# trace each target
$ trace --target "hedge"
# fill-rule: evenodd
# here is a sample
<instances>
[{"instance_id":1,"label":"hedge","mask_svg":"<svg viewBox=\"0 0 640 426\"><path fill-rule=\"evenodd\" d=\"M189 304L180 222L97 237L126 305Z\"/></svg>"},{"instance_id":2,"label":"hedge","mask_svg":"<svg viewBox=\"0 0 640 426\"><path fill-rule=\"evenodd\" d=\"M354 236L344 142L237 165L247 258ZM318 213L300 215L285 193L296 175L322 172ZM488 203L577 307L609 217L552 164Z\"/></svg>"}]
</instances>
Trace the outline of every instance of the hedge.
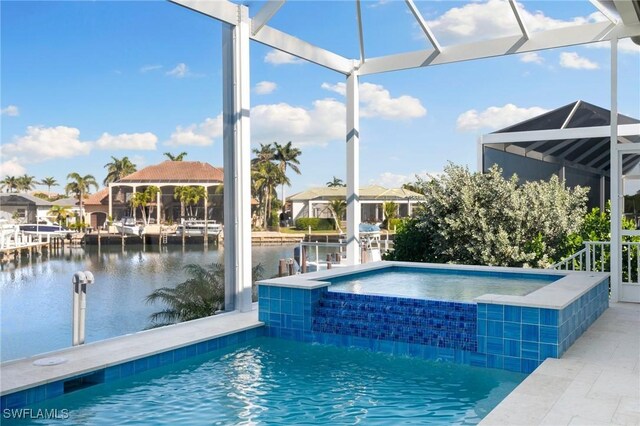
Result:
<instances>
[{"instance_id":1,"label":"hedge","mask_svg":"<svg viewBox=\"0 0 640 426\"><path fill-rule=\"evenodd\" d=\"M296 219L295 224L296 229L303 230L308 230L309 226L311 226L311 229L315 231L320 230L334 230L334 222L332 219L324 218L299 218L301 219Z\"/></svg>"}]
</instances>

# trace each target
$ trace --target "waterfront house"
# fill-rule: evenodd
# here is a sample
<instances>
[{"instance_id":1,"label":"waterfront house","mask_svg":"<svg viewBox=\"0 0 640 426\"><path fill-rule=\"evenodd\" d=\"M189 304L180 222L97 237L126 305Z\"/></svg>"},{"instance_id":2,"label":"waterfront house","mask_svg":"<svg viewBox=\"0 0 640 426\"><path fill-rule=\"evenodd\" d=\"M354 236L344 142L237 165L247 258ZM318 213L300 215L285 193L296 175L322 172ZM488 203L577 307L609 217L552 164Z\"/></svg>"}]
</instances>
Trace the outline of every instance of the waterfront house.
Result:
<instances>
[{"instance_id":1,"label":"waterfront house","mask_svg":"<svg viewBox=\"0 0 640 426\"><path fill-rule=\"evenodd\" d=\"M34 223L40 219L44 220L47 216L48 212L55 203L50 202L26 193L4 193L0 195L0 210L2 218L8 219L12 219L21 223Z\"/></svg>"},{"instance_id":2,"label":"waterfront house","mask_svg":"<svg viewBox=\"0 0 640 426\"><path fill-rule=\"evenodd\" d=\"M175 187L192 186L204 187L207 192L207 197L193 202L186 201L187 206L196 218L203 219L206 210L209 219L223 223L222 198L223 168L213 166L205 162L195 161L172 161L168 160L158 164L148 166L129 175L90 196L84 203L86 220L93 227L102 226L109 216L114 220L127 216L140 217L139 209L132 210L130 200L134 193L143 191L150 186L157 186L160 190L155 201L150 203L147 208L151 215L150 221L158 223L165 222L179 222L182 215L181 201L175 198Z\"/></svg>"},{"instance_id":3,"label":"waterfront house","mask_svg":"<svg viewBox=\"0 0 640 426\"><path fill-rule=\"evenodd\" d=\"M361 217L363 222L370 222L375 223L380 222L384 219L383 206L385 202L394 202L398 207L398 217L410 217L414 209L425 198L421 194L402 188L395 188L389 189L375 184L360 188ZM290 196L287 200L291 205L291 213L294 220L301 218L332 218L329 206L333 200L346 200L346 187L317 187Z\"/></svg>"}]
</instances>

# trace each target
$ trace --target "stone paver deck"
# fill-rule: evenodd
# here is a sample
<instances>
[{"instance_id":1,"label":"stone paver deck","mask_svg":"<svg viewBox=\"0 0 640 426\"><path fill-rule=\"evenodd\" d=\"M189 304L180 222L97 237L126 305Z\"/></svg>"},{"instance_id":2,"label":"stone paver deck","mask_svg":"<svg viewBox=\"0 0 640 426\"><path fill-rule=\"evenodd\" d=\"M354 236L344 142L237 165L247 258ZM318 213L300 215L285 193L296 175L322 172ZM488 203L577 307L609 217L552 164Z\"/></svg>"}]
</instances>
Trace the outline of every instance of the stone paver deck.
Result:
<instances>
[{"instance_id":1,"label":"stone paver deck","mask_svg":"<svg viewBox=\"0 0 640 426\"><path fill-rule=\"evenodd\" d=\"M529 376L479 424L486 425L640 425L640 304L620 303L611 303L609 308L576 342L560 359L548 359Z\"/></svg>"}]
</instances>

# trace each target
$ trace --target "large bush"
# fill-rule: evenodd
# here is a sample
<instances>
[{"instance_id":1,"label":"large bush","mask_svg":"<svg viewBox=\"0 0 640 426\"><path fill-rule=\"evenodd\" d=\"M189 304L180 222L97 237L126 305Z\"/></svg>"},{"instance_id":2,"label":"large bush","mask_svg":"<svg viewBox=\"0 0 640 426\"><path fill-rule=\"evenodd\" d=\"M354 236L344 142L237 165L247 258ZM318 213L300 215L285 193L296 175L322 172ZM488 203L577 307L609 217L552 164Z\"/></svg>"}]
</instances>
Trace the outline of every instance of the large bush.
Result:
<instances>
[{"instance_id":1,"label":"large bush","mask_svg":"<svg viewBox=\"0 0 640 426\"><path fill-rule=\"evenodd\" d=\"M585 213L588 188L569 189L554 176L549 181L529 182L519 186L516 175L507 180L503 177L499 168L495 166L486 173L472 173L467 168L449 164L441 176L428 181L416 182L426 199L416 216L399 229L392 258L398 260L411 260L444 263L456 263L485 265L546 267L562 253L558 252L565 246L567 236L579 230Z\"/></svg>"}]
</instances>

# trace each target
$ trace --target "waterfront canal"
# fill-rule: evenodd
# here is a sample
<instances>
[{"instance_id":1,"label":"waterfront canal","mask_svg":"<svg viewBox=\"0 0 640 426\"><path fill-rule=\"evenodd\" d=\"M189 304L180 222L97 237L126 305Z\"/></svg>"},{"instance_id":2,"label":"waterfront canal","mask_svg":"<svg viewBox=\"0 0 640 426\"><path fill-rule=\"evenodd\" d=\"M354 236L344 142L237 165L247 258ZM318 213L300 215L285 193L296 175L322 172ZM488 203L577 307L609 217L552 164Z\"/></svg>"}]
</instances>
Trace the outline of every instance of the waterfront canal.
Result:
<instances>
[{"instance_id":1,"label":"waterfront canal","mask_svg":"<svg viewBox=\"0 0 640 426\"><path fill-rule=\"evenodd\" d=\"M30 261L24 259L18 265L5 264L0 274L0 360L5 361L64 348L71 345L72 292L71 277L77 271L91 270L95 277L95 284L89 286L87 300L86 337L87 343L140 331L149 325L148 315L161 309L161 305L149 305L145 303L146 296L156 289L162 287L172 287L186 279L182 266L192 263L204 265L222 261L222 247L212 246L206 251L201 247L164 246L160 252L157 246L127 246L124 250L118 246L104 246L99 252L97 247L67 248L58 255L38 257ZM261 263L265 269L264 278L270 278L277 273L278 258L292 258L294 245L253 246L253 264Z\"/></svg>"}]
</instances>

